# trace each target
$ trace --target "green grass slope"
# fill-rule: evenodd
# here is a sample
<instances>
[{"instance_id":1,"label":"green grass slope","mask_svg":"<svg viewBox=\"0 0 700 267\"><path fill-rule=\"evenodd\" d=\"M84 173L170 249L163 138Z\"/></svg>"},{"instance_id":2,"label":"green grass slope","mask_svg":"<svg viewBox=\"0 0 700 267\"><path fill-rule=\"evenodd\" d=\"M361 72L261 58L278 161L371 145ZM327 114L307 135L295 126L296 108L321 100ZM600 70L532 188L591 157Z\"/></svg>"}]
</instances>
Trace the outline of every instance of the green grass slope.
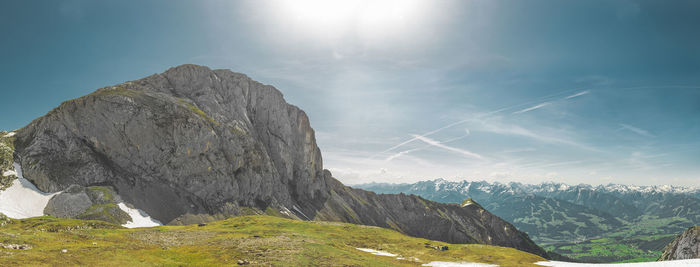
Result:
<instances>
[{"instance_id":1,"label":"green grass slope","mask_svg":"<svg viewBox=\"0 0 700 267\"><path fill-rule=\"evenodd\" d=\"M575 243L567 243L557 244L544 247L549 251L553 251L562 255L584 262L641 262L656 261L659 257L664 246L674 239L675 235L669 235L636 236L624 238L620 237L614 238L604 238L596 239Z\"/></svg>"},{"instance_id":2,"label":"green grass slope","mask_svg":"<svg viewBox=\"0 0 700 267\"><path fill-rule=\"evenodd\" d=\"M19 220L9 220L4 226L0 226L0 266L30 265L35 266L57 266L74 265L97 266L210 266L237 265L239 260L246 260L250 265L279 266L416 266L433 261L474 262L497 264L501 266L530 266L544 258L510 248L481 245L457 245L410 237L388 229L342 223L300 221L262 215L238 217L215 222L202 226L195 225L129 229L103 222L41 217ZM368 248L400 255L404 260L393 257L373 255L355 248ZM29 245L31 249L2 248L10 244ZM449 250L441 251L426 246L448 246Z\"/></svg>"},{"instance_id":3,"label":"green grass slope","mask_svg":"<svg viewBox=\"0 0 700 267\"><path fill-rule=\"evenodd\" d=\"M543 247L547 250L584 262L636 262L655 261L661 255L666 244L672 241L678 235L675 233L667 233L675 229L692 223L688 219L679 217L667 218L659 218L651 216L643 216L639 222L625 226L605 234L597 238L575 242L567 242L551 244L547 244Z\"/></svg>"}]
</instances>

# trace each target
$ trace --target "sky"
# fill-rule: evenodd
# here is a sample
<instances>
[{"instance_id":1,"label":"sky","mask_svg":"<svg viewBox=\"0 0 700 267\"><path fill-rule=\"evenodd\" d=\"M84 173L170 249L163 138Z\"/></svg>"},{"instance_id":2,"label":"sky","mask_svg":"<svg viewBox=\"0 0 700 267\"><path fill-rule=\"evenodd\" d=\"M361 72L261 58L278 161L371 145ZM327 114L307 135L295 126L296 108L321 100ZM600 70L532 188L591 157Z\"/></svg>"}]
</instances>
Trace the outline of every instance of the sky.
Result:
<instances>
[{"instance_id":1,"label":"sky","mask_svg":"<svg viewBox=\"0 0 700 267\"><path fill-rule=\"evenodd\" d=\"M536 183L550 181L569 183L700 186L700 1L495 1L393 0L323 1L319 0L217 1L26 1L0 1L0 129L18 129L67 100L87 94L99 88L141 78L187 62L232 70L279 89L287 101L302 108L309 115L326 167L345 184L373 182L400 183L431 179Z\"/></svg>"}]
</instances>

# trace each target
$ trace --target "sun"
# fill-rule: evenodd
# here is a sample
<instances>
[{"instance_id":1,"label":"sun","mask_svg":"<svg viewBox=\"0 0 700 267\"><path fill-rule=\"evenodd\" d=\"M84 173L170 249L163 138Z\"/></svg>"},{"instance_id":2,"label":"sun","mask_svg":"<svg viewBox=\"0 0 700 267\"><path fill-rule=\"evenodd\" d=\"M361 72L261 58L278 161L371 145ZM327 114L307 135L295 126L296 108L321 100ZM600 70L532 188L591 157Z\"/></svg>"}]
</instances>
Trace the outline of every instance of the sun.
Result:
<instances>
[{"instance_id":1,"label":"sun","mask_svg":"<svg viewBox=\"0 0 700 267\"><path fill-rule=\"evenodd\" d=\"M292 19L314 23L334 23L351 18L362 6L361 1L338 1L316 0L302 0L298 1L283 1L280 8L284 11L288 12L288 14Z\"/></svg>"},{"instance_id":2,"label":"sun","mask_svg":"<svg viewBox=\"0 0 700 267\"><path fill-rule=\"evenodd\" d=\"M290 23L294 23L309 30L342 30L350 28L362 31L372 31L391 30L410 23L418 19L425 4L423 0L309 0L298 0L294 1L275 1L275 8L280 10L282 19Z\"/></svg>"}]
</instances>

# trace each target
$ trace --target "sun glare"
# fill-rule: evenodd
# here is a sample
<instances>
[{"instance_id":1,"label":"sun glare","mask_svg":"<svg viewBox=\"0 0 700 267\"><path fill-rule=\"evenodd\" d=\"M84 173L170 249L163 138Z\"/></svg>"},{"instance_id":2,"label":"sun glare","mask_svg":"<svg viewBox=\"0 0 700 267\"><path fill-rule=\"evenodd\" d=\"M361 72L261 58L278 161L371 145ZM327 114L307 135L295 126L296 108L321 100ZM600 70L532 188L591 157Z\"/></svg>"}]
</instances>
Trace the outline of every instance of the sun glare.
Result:
<instances>
[{"instance_id":1,"label":"sun glare","mask_svg":"<svg viewBox=\"0 0 700 267\"><path fill-rule=\"evenodd\" d=\"M282 14L282 19L287 22L297 23L309 30L340 30L351 29L374 32L384 30L392 30L417 20L421 14L422 1L416 0L358 0L354 1L348 0L298 0L296 1L280 1L276 3L277 8Z\"/></svg>"}]
</instances>

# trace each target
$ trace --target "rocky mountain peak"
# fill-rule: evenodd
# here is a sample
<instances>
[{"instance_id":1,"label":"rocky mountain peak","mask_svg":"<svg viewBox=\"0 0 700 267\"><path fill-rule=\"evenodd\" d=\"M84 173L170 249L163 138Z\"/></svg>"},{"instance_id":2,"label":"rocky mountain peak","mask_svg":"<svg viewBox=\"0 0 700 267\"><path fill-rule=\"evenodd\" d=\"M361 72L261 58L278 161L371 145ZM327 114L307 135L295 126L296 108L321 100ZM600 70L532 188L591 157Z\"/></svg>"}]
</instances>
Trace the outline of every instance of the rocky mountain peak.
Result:
<instances>
[{"instance_id":1,"label":"rocky mountain peak","mask_svg":"<svg viewBox=\"0 0 700 267\"><path fill-rule=\"evenodd\" d=\"M103 88L90 95L66 102L58 108L19 131L17 153L27 177L43 191L54 192L62 190L73 184L88 186L95 184L106 184L115 186L125 200L139 204L163 221L171 221L183 215L199 217L199 214L221 213L229 215L237 214L240 206L252 206L263 210L270 206L276 208L297 206L304 213L298 202L316 198L325 182L320 151L316 145L313 130L305 113L284 101L281 93L273 87L261 84L241 74L194 65L182 65L143 79ZM148 201L141 195L151 195Z\"/></svg>"}]
</instances>

